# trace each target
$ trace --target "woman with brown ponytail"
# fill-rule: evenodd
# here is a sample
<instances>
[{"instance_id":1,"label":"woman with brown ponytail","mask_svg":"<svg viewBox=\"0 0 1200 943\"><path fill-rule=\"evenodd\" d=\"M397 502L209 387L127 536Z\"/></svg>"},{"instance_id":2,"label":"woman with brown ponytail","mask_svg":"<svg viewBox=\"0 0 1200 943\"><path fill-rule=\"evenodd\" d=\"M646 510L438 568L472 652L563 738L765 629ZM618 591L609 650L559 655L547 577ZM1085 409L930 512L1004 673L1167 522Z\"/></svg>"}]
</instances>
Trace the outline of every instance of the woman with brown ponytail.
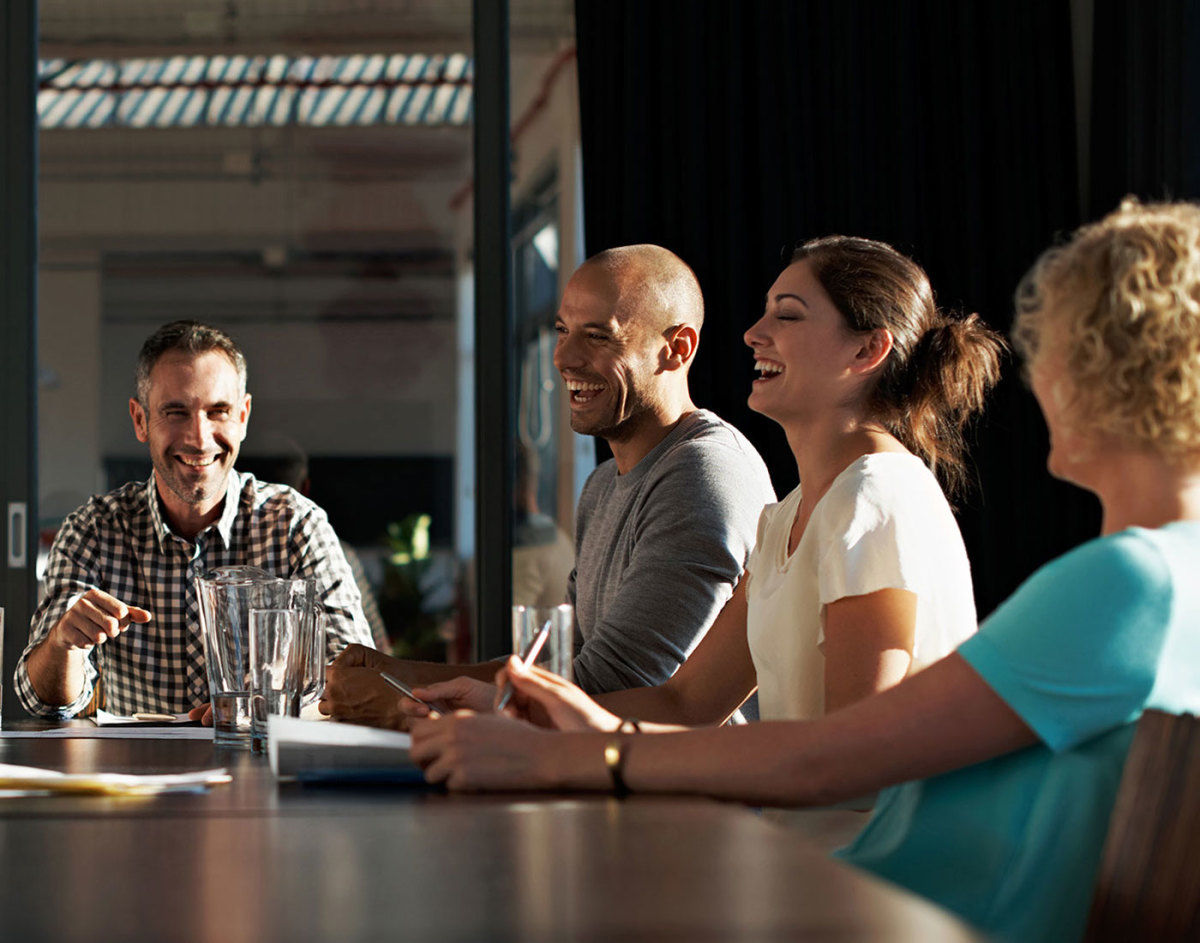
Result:
<instances>
[{"instance_id":1,"label":"woman with brown ponytail","mask_svg":"<svg viewBox=\"0 0 1200 943\"><path fill-rule=\"evenodd\" d=\"M811 719L889 687L948 653L977 628L970 573L960 533L934 472L953 490L963 479L962 428L997 378L1002 342L975 317L951 319L937 311L928 279L920 267L885 243L837 236L803 244L767 294L765 314L744 335L760 373L749 399L750 407L778 421L788 436L802 483L783 501L764 510L744 580L698 647L671 679L659 686L602 694L593 701L567 681L539 676L558 696L532 711L537 722L562 729L616 729L622 717L638 717L641 727L720 724L757 689L762 720ZM416 692L458 706L484 708L491 695L481 683L457 679Z\"/></svg>"},{"instance_id":2,"label":"woman with brown ponytail","mask_svg":"<svg viewBox=\"0 0 1200 943\"><path fill-rule=\"evenodd\" d=\"M811 719L889 687L951 651L977 627L969 569L959 532L934 472L954 494L964 479L962 429L998 375L1001 341L975 317L948 319L937 310L927 276L919 266L887 245L865 239L834 236L801 245L768 294L765 313L745 334L759 372L748 405L782 425L796 460L801 484L780 503L764 510L748 568L746 633L755 668L763 719Z\"/></svg>"}]
</instances>

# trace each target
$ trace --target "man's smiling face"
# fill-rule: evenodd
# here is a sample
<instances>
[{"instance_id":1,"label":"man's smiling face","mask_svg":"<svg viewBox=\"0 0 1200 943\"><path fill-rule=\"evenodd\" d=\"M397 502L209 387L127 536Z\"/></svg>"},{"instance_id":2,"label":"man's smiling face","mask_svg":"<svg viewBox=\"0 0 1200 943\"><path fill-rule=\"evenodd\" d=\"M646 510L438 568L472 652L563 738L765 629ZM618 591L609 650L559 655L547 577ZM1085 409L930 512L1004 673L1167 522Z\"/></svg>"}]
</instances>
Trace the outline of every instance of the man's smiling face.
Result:
<instances>
[{"instance_id":1,"label":"man's smiling face","mask_svg":"<svg viewBox=\"0 0 1200 943\"><path fill-rule=\"evenodd\" d=\"M244 437L250 410L250 397L242 389L235 366L222 352L214 350L195 355L180 351L168 351L155 364L150 373L148 402L143 404L131 399L130 408L138 440L148 444L161 498L169 512L207 513L224 499L228 479Z\"/></svg>"},{"instance_id":2,"label":"man's smiling face","mask_svg":"<svg viewBox=\"0 0 1200 943\"><path fill-rule=\"evenodd\" d=\"M557 344L553 359L568 389L572 429L578 433L619 441L635 433L662 398L655 385L659 367L658 358L666 343L642 322L652 318L652 314L640 315L619 311L619 289L608 274L596 267L585 265L576 272L567 286L556 318Z\"/></svg>"}]
</instances>

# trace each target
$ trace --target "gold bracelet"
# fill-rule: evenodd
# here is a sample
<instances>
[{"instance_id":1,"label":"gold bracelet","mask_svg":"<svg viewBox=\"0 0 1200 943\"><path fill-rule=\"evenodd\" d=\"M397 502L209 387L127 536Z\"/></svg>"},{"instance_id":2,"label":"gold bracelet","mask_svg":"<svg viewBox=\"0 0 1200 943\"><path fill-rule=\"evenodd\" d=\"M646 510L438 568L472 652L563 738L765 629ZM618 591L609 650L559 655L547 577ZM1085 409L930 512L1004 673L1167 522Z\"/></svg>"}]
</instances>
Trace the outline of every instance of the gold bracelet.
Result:
<instances>
[{"instance_id":1,"label":"gold bracelet","mask_svg":"<svg viewBox=\"0 0 1200 943\"><path fill-rule=\"evenodd\" d=\"M619 738L615 738L605 745L604 752L604 762L611 778L613 795L619 799L623 799L630 791L624 779L623 772L629 742Z\"/></svg>"}]
</instances>

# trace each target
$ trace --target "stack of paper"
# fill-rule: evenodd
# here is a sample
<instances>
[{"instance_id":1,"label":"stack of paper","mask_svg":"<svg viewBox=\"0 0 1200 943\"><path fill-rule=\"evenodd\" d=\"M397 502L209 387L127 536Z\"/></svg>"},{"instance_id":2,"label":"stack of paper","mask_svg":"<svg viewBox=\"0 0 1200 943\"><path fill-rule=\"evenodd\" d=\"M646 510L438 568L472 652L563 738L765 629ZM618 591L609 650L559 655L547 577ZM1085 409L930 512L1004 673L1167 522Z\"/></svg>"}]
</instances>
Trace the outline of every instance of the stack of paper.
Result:
<instances>
[{"instance_id":1,"label":"stack of paper","mask_svg":"<svg viewBox=\"0 0 1200 943\"><path fill-rule=\"evenodd\" d=\"M40 729L0 730L0 739L168 739L202 740L213 741L213 728L187 723L156 724L152 723L137 723L94 726L79 722L65 726Z\"/></svg>"},{"instance_id":2,"label":"stack of paper","mask_svg":"<svg viewBox=\"0 0 1200 943\"><path fill-rule=\"evenodd\" d=\"M203 791L212 785L231 782L231 777L225 769L213 769L177 774L149 774L89 773L73 774L33 767L0 764L0 799L16 795L73 794L78 795L143 796L170 793Z\"/></svg>"},{"instance_id":3,"label":"stack of paper","mask_svg":"<svg viewBox=\"0 0 1200 943\"><path fill-rule=\"evenodd\" d=\"M272 771L279 779L318 782L424 783L422 771L408 758L412 740L408 734L350 724L314 721L282 716L270 716L268 731L268 750Z\"/></svg>"}]
</instances>

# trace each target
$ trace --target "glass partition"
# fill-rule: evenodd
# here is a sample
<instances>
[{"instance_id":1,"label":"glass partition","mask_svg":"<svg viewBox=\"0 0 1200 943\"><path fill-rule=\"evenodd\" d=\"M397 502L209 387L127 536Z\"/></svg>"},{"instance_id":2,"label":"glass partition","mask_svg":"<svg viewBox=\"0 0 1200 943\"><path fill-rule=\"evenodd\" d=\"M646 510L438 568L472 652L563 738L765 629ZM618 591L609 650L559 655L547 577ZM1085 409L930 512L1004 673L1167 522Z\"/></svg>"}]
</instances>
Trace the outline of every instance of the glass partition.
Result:
<instances>
[{"instance_id":1,"label":"glass partition","mask_svg":"<svg viewBox=\"0 0 1200 943\"><path fill-rule=\"evenodd\" d=\"M475 651L475 384L478 355L512 357L515 443L523 443L524 491L535 526L513 528L521 541L543 525L570 546L576 497L593 463L593 442L570 433L548 328L565 280L583 258L572 0L514 0L510 7L515 288L519 342L509 351L475 351L472 199L475 60L471 48L471 3L360 4L351 17L336 0L288 4L267 0L229 2L40 0L39 15L38 507L42 563L62 518L91 495L148 475L150 464L127 419L134 363L141 341L165 321L191 317L227 329L247 352L254 409L238 468L303 489L327 511L340 537L361 563L364 586L378 604L380 643L405 656L463 659Z\"/></svg>"},{"instance_id":2,"label":"glass partition","mask_svg":"<svg viewBox=\"0 0 1200 943\"><path fill-rule=\"evenodd\" d=\"M473 67L469 3L359 4L351 16L334 0L290 4L253 0L223 4L126 0L119 4L42 0L40 10L39 508L43 560L62 518L92 495L149 475L149 456L133 435L128 412L136 354L143 340L164 322L187 317L227 329L247 354L253 412L237 468L302 490L326 510L375 605L377 642L405 656L449 658L471 634L470 567L456 546L456 475L474 476L472 457L459 455L457 429L461 371L473 369L459 357L457 245L470 240L470 216L457 212L459 195L472 179Z\"/></svg>"},{"instance_id":3,"label":"glass partition","mask_svg":"<svg viewBox=\"0 0 1200 943\"><path fill-rule=\"evenodd\" d=\"M574 507L583 482L594 466L594 440L571 432L566 394L552 359L557 337L553 324L564 285L583 258L577 94L574 36L565 32L541 50L513 47L513 141L514 161L513 224L515 365L514 370L514 455L513 602L526 605L551 605L563 602L574 556Z\"/></svg>"}]
</instances>

